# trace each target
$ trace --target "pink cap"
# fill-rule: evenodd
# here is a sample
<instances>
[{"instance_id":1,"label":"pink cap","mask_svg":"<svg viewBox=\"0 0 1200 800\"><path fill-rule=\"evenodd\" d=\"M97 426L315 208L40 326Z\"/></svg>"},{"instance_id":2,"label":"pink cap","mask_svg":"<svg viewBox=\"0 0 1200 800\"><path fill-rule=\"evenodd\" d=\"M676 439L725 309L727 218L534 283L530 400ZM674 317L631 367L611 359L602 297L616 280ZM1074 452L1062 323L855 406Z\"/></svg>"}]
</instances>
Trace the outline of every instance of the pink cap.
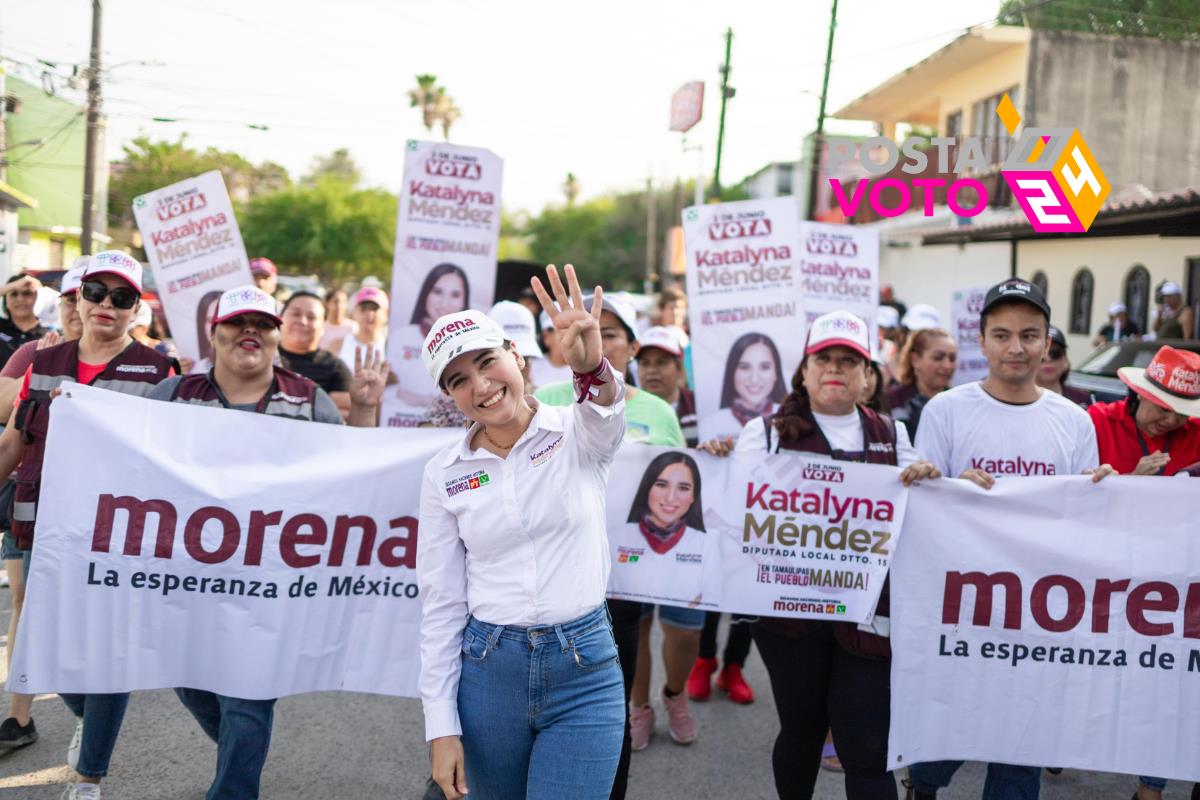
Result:
<instances>
[{"instance_id":1,"label":"pink cap","mask_svg":"<svg viewBox=\"0 0 1200 800\"><path fill-rule=\"evenodd\" d=\"M805 354L810 355L835 346L843 346L855 351L866 359L871 360L870 336L869 327L861 318L847 311L834 311L823 315L814 320L809 330Z\"/></svg>"},{"instance_id":2,"label":"pink cap","mask_svg":"<svg viewBox=\"0 0 1200 800\"><path fill-rule=\"evenodd\" d=\"M257 257L250 260L249 264L251 272L256 274L271 275L278 275L276 266L270 259L263 257Z\"/></svg>"},{"instance_id":3,"label":"pink cap","mask_svg":"<svg viewBox=\"0 0 1200 800\"><path fill-rule=\"evenodd\" d=\"M276 300L265 292L253 285L247 285L228 290L222 294L217 304L212 321L213 326L239 316L251 313L259 313L274 319L278 324L282 324L282 320L278 313Z\"/></svg>"},{"instance_id":4,"label":"pink cap","mask_svg":"<svg viewBox=\"0 0 1200 800\"><path fill-rule=\"evenodd\" d=\"M364 287L354 294L351 303L351 307L356 307L362 303L367 302L372 302L378 305L382 309L387 309L389 304L387 293L381 289L374 287Z\"/></svg>"},{"instance_id":5,"label":"pink cap","mask_svg":"<svg viewBox=\"0 0 1200 800\"><path fill-rule=\"evenodd\" d=\"M139 262L127 254L119 251L103 251L92 256L89 261L83 275L83 280L100 274L111 274L122 278L140 293L143 289L143 268Z\"/></svg>"}]
</instances>

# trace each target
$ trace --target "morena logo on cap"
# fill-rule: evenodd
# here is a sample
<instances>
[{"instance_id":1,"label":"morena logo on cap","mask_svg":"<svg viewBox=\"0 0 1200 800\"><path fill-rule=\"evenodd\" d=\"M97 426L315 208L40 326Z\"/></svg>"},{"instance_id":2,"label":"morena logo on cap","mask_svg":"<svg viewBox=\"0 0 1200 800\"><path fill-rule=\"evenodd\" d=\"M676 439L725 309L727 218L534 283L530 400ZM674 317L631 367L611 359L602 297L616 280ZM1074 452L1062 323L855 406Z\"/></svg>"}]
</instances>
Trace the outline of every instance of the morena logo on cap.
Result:
<instances>
[{"instance_id":1,"label":"morena logo on cap","mask_svg":"<svg viewBox=\"0 0 1200 800\"><path fill-rule=\"evenodd\" d=\"M478 326L472 319L468 318L451 322L445 325L432 336L426 349L431 355L439 345L443 342L446 337L460 332L474 329Z\"/></svg>"}]
</instances>

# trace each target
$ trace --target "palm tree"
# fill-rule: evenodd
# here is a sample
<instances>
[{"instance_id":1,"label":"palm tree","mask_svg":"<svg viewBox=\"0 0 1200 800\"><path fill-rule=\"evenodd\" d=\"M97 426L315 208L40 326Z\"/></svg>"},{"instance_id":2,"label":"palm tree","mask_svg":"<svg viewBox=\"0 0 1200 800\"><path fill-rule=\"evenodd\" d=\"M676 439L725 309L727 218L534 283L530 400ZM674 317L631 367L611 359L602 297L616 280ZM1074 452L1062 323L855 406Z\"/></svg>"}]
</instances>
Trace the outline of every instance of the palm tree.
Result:
<instances>
[{"instance_id":1,"label":"palm tree","mask_svg":"<svg viewBox=\"0 0 1200 800\"><path fill-rule=\"evenodd\" d=\"M566 179L562 185L562 189L566 198L568 207L572 206L580 192L580 185L578 180L573 172L568 172Z\"/></svg>"},{"instance_id":2,"label":"palm tree","mask_svg":"<svg viewBox=\"0 0 1200 800\"><path fill-rule=\"evenodd\" d=\"M439 92L444 93L444 89L434 88L437 80L435 75L428 74L416 75L417 87L408 91L408 95L410 99L410 107L416 107L421 109L423 123L429 133L438 119L437 112L437 105Z\"/></svg>"},{"instance_id":3,"label":"palm tree","mask_svg":"<svg viewBox=\"0 0 1200 800\"><path fill-rule=\"evenodd\" d=\"M440 122L445 140L448 141L451 127L461 116L461 111L443 87L439 87L436 91L435 113L437 118Z\"/></svg>"}]
</instances>

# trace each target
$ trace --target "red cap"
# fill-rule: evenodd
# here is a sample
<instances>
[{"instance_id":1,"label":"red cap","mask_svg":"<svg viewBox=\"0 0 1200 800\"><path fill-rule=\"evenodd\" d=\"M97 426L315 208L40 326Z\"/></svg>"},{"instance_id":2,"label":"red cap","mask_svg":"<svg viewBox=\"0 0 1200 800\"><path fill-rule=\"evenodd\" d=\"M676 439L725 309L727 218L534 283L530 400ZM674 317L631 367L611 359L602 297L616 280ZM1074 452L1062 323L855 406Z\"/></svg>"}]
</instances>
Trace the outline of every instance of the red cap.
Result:
<instances>
[{"instance_id":1,"label":"red cap","mask_svg":"<svg viewBox=\"0 0 1200 800\"><path fill-rule=\"evenodd\" d=\"M249 264L251 272L255 274L272 275L277 275L277 269L273 262L269 259L264 257L258 257L250 260Z\"/></svg>"},{"instance_id":2,"label":"red cap","mask_svg":"<svg viewBox=\"0 0 1200 800\"><path fill-rule=\"evenodd\" d=\"M1158 406L1189 417L1200 417L1200 354L1163 345L1146 368L1124 367L1118 370L1118 376L1137 394Z\"/></svg>"}]
</instances>

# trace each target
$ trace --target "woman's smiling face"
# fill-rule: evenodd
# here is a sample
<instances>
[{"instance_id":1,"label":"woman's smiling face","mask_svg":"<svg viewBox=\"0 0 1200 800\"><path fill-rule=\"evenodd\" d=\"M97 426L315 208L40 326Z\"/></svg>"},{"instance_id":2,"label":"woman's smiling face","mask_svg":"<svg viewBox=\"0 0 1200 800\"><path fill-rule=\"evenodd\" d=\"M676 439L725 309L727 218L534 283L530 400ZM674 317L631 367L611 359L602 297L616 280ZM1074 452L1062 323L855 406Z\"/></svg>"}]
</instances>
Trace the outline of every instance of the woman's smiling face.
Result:
<instances>
[{"instance_id":1,"label":"woman's smiling face","mask_svg":"<svg viewBox=\"0 0 1200 800\"><path fill-rule=\"evenodd\" d=\"M651 520L659 528L670 528L687 515L695 500L695 481L690 469L685 463L675 463L667 466L658 476L651 487L648 496L648 507Z\"/></svg>"}]
</instances>

